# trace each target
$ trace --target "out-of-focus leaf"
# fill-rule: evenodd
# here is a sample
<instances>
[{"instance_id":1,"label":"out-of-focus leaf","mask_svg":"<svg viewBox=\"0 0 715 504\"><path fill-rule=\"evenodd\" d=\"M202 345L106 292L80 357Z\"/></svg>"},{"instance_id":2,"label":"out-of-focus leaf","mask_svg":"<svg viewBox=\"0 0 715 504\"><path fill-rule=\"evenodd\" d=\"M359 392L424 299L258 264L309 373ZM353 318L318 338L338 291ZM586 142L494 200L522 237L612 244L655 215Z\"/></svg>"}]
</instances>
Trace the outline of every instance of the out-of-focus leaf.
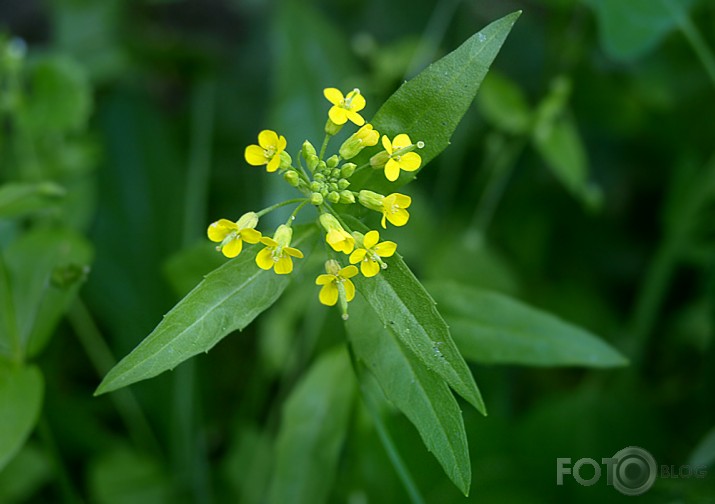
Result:
<instances>
[{"instance_id":1,"label":"out-of-focus leaf","mask_svg":"<svg viewBox=\"0 0 715 504\"><path fill-rule=\"evenodd\" d=\"M53 469L52 464L48 456L28 442L20 451L0 472L0 502L7 504L23 503L30 502L33 494L38 490L40 486L51 478Z\"/></svg>"},{"instance_id":2,"label":"out-of-focus leaf","mask_svg":"<svg viewBox=\"0 0 715 504\"><path fill-rule=\"evenodd\" d=\"M521 12L519 10L492 23L471 37L458 48L431 65L415 77L401 86L381 107L370 122L379 132L392 138L399 133L407 133L413 142L422 141L426 144L419 152L425 165L447 147L453 132L473 100L491 64ZM412 180L417 172L405 173L394 183L388 183L381 172L371 170L356 174L354 184L359 187L371 187L378 191L391 190ZM368 154L364 153L356 163L360 165L367 160Z\"/></svg>"},{"instance_id":3,"label":"out-of-focus leaf","mask_svg":"<svg viewBox=\"0 0 715 504\"><path fill-rule=\"evenodd\" d=\"M42 374L36 366L21 367L0 361L0 426L0 472L22 447L36 424L41 408L43 398L44 384Z\"/></svg>"},{"instance_id":4,"label":"out-of-focus leaf","mask_svg":"<svg viewBox=\"0 0 715 504\"><path fill-rule=\"evenodd\" d=\"M91 246L85 238L70 229L35 229L13 242L1 255L8 281L0 294L0 299L11 292L11 302L0 306L5 324L0 324L0 353L6 353L8 348L14 348L14 353L34 355L43 348L63 314L74 298L87 273L92 256Z\"/></svg>"},{"instance_id":5,"label":"out-of-focus leaf","mask_svg":"<svg viewBox=\"0 0 715 504\"><path fill-rule=\"evenodd\" d=\"M693 467L698 466L707 466L712 467L715 462L715 428L713 428L703 437L688 458L688 464Z\"/></svg>"},{"instance_id":6,"label":"out-of-focus leaf","mask_svg":"<svg viewBox=\"0 0 715 504\"><path fill-rule=\"evenodd\" d=\"M375 320L375 314L359 294L351 304L351 315L347 323L349 337L358 358L365 363L377 380L385 395L416 427L427 449L433 453L451 480L465 495L470 491L471 469L466 434L460 408L445 381L426 367L392 332L388 331Z\"/></svg>"},{"instance_id":7,"label":"out-of-focus leaf","mask_svg":"<svg viewBox=\"0 0 715 504\"><path fill-rule=\"evenodd\" d=\"M25 183L17 182L15 183L8 183L0 186L0 218L18 217L32 212L37 210L51 206L57 202L58 198L64 197L66 193L64 188L54 183L49 182L39 183Z\"/></svg>"},{"instance_id":8,"label":"out-of-focus leaf","mask_svg":"<svg viewBox=\"0 0 715 504\"><path fill-rule=\"evenodd\" d=\"M212 272L168 313L151 334L144 339L132 352L121 360L105 377L95 393L102 394L157 375L176 366L190 357L209 350L231 331L243 329L278 299L290 281L290 277L259 269L255 264L255 257L262 247L257 246L246 249L237 257ZM307 226L295 232L294 247L313 235L314 227ZM295 267L300 267L300 258Z\"/></svg>"},{"instance_id":9,"label":"out-of-focus leaf","mask_svg":"<svg viewBox=\"0 0 715 504\"><path fill-rule=\"evenodd\" d=\"M317 360L291 394L284 407L281 427L276 444L276 465L269 493L268 503L300 503L313 504L327 501L347 429L349 416L355 395L355 383L346 348L342 347L323 355Z\"/></svg>"},{"instance_id":10,"label":"out-of-focus leaf","mask_svg":"<svg viewBox=\"0 0 715 504\"><path fill-rule=\"evenodd\" d=\"M467 359L483 363L518 364L540 366L568 366L609 367L626 365L627 361L621 354L599 338L583 329L563 321L552 315L529 306L503 295L454 283L435 283L429 284L429 290L437 300L451 328L456 343Z\"/></svg>"},{"instance_id":11,"label":"out-of-focus leaf","mask_svg":"<svg viewBox=\"0 0 715 504\"><path fill-rule=\"evenodd\" d=\"M388 267L375 277L369 279L358 277L354 278L357 289L365 298L373 309L378 320L373 319L375 323L380 323L392 333L430 369L443 379L456 391L479 411L485 415L485 407L479 390L467 365L450 335L449 328L437 310L434 301L412 273L399 255L398 253L386 260Z\"/></svg>"},{"instance_id":12,"label":"out-of-focus leaf","mask_svg":"<svg viewBox=\"0 0 715 504\"><path fill-rule=\"evenodd\" d=\"M235 496L233 502L240 502L244 504L261 504L265 501L266 491L270 478L271 468L273 461L273 446L271 436L255 427L242 425L240 430L234 436L234 440L222 467L222 473L232 489Z\"/></svg>"},{"instance_id":13,"label":"out-of-focus leaf","mask_svg":"<svg viewBox=\"0 0 715 504\"><path fill-rule=\"evenodd\" d=\"M65 56L47 56L36 61L31 70L31 92L25 105L25 113L21 116L33 130L46 132L51 131L63 132L81 129L86 123L91 111L92 99L90 85L82 67L72 59Z\"/></svg>"},{"instance_id":14,"label":"out-of-focus leaf","mask_svg":"<svg viewBox=\"0 0 715 504\"><path fill-rule=\"evenodd\" d=\"M508 133L515 134L525 133L531 125L532 113L526 98L520 88L512 81L497 72L491 71L484 80L477 96L477 103L483 116L496 127Z\"/></svg>"},{"instance_id":15,"label":"out-of-focus leaf","mask_svg":"<svg viewBox=\"0 0 715 504\"><path fill-rule=\"evenodd\" d=\"M609 55L616 59L627 61L635 59L645 54L656 46L676 25L676 20L673 15L673 8L687 10L692 4L693 0L674 0L668 5L669 0L583 0L595 11L598 21L601 44Z\"/></svg>"},{"instance_id":16,"label":"out-of-focus leaf","mask_svg":"<svg viewBox=\"0 0 715 504\"><path fill-rule=\"evenodd\" d=\"M91 501L100 504L133 504L137 503L148 504L154 503L159 504L171 501L170 481L157 461L149 457L125 448L120 448L104 453L90 466L89 477L89 482Z\"/></svg>"}]
</instances>

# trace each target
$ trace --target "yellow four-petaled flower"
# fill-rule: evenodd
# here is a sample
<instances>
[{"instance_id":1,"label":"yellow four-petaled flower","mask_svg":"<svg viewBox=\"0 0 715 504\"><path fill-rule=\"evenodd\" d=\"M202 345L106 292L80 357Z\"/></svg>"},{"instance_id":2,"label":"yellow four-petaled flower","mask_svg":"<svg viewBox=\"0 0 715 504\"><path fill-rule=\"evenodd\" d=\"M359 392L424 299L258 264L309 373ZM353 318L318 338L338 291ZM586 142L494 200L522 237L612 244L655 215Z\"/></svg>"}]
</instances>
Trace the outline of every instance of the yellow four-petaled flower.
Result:
<instances>
[{"instance_id":1,"label":"yellow four-petaled flower","mask_svg":"<svg viewBox=\"0 0 715 504\"><path fill-rule=\"evenodd\" d=\"M234 222L227 219L221 219L213 223L208 227L207 232L209 239L214 242L222 243L217 247L226 257L231 258L235 257L242 251L243 241L252 244L258 243L261 238L261 233L254 229L258 222L258 216L253 212L248 212L241 217L238 221Z\"/></svg>"},{"instance_id":2,"label":"yellow four-petaled flower","mask_svg":"<svg viewBox=\"0 0 715 504\"><path fill-rule=\"evenodd\" d=\"M280 225L275 232L273 239L263 236L260 241L267 246L259 252L256 257L256 263L261 269L268 270L273 268L276 274L288 274L292 272L293 268L292 257L303 258L303 254L300 250L290 247L290 243L292 236L292 228L285 225Z\"/></svg>"},{"instance_id":3,"label":"yellow four-petaled flower","mask_svg":"<svg viewBox=\"0 0 715 504\"><path fill-rule=\"evenodd\" d=\"M411 140L407 134L398 134L391 142L386 135L382 135L382 143L385 150L390 157L385 164L384 171L386 178L390 181L394 181L398 179L401 170L411 172L419 169L421 162L421 156L415 152L399 152L402 150L412 146Z\"/></svg>"},{"instance_id":4,"label":"yellow four-petaled flower","mask_svg":"<svg viewBox=\"0 0 715 504\"><path fill-rule=\"evenodd\" d=\"M379 232L375 230L370 230L363 238L362 247L356 249L350 256L349 260L351 264L355 264L360 263L360 269L364 276L369 278L377 275L382 268L386 267L381 259L385 257L390 257L395 253L397 246L396 242L389 241L379 242Z\"/></svg>"},{"instance_id":5,"label":"yellow four-petaled flower","mask_svg":"<svg viewBox=\"0 0 715 504\"><path fill-rule=\"evenodd\" d=\"M337 125L343 125L349 120L358 126L362 126L365 122L363 117L358 113L365 107L366 103L365 99L357 88L349 92L345 97L340 90L334 88L325 88L324 95L329 102L333 104L328 113L330 120Z\"/></svg>"},{"instance_id":6,"label":"yellow four-petaled flower","mask_svg":"<svg viewBox=\"0 0 715 504\"><path fill-rule=\"evenodd\" d=\"M353 283L350 279L358 274L358 268L352 265L350 265L335 271L319 275L315 280L316 285L322 285L319 295L319 299L321 303L327 306L334 306L337 302L342 288L345 295L345 301L349 302L353 300L355 296L355 287Z\"/></svg>"},{"instance_id":7,"label":"yellow four-petaled flower","mask_svg":"<svg viewBox=\"0 0 715 504\"><path fill-rule=\"evenodd\" d=\"M411 197L409 196L398 193L393 193L383 198L381 211L383 215L381 222L382 227L386 229L385 220L398 227L405 225L409 219L409 214L406 209L411 205Z\"/></svg>"},{"instance_id":8,"label":"yellow four-petaled flower","mask_svg":"<svg viewBox=\"0 0 715 504\"><path fill-rule=\"evenodd\" d=\"M251 145L246 147L244 155L247 162L253 166L258 166L267 165L267 171L272 172L276 171L280 165L281 159L281 153L285 150L287 143L285 137L279 135L275 132L271 130L262 130L258 136L258 145Z\"/></svg>"}]
</instances>

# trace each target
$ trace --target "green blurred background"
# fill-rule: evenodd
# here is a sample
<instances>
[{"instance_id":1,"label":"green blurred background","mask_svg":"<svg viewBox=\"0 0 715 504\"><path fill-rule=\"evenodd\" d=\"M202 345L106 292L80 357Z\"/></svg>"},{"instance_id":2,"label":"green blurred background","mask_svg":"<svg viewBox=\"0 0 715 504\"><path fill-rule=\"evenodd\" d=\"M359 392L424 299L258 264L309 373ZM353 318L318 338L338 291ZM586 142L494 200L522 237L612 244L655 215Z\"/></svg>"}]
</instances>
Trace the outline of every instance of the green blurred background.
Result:
<instances>
[{"instance_id":1,"label":"green blurred background","mask_svg":"<svg viewBox=\"0 0 715 504\"><path fill-rule=\"evenodd\" d=\"M223 262L203 237L208 222L263 207L291 194L284 183L244 164L243 150L262 128L274 129L289 138L291 153L306 138L319 145L328 106L321 89L359 87L368 100L367 118L400 84L495 19L520 8L523 12L448 148L405 191L415 199L410 224L390 234L420 279L450 279L507 293L595 332L628 355L633 365L613 371L472 365L490 414L485 418L463 405L473 464L472 492L466 499L451 484L407 420L396 414L389 420L399 448L428 502L616 502L629 500L602 482L587 488L566 477L565 486L556 486L556 457L609 457L630 444L648 449L659 463L676 466L715 458L715 345L715 160L715 3L710 0L357 1L167 0L1 0L0 11L2 38L0 181L54 181L67 191L60 202L0 222L0 244L4 249L27 230L61 222L88 238L95 255L79 297L35 358L46 379L39 428L0 475L0 502L261 502L271 473L272 449L284 399L318 351L344 340L338 314L320 307L311 278L298 276L293 289L243 333L230 335L211 352L126 392L93 399L92 393L114 358L125 356L205 273ZM363 410L355 411L329 502L403 502L408 500ZM641 502L715 502L713 469L705 479L659 479ZM50 234L39 237L38 247L49 246Z\"/></svg>"}]
</instances>

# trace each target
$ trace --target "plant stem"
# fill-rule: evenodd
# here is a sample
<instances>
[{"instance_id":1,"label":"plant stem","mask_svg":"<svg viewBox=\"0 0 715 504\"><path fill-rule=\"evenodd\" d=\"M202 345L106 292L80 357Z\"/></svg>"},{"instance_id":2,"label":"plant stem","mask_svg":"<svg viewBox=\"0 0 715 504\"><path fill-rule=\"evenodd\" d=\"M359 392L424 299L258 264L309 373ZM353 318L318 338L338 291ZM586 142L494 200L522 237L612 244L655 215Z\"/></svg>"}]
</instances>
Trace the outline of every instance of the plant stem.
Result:
<instances>
[{"instance_id":1,"label":"plant stem","mask_svg":"<svg viewBox=\"0 0 715 504\"><path fill-rule=\"evenodd\" d=\"M325 152L329 143L329 142L332 137L333 136L327 133L326 133L320 150L319 157L322 160L324 158Z\"/></svg>"},{"instance_id":2,"label":"plant stem","mask_svg":"<svg viewBox=\"0 0 715 504\"><path fill-rule=\"evenodd\" d=\"M303 199L301 203L296 207L289 217L286 223L286 225L290 226L295 219L298 213L309 201L308 199Z\"/></svg>"},{"instance_id":3,"label":"plant stem","mask_svg":"<svg viewBox=\"0 0 715 504\"><path fill-rule=\"evenodd\" d=\"M98 375L102 377L115 365L116 361L95 323L88 309L82 300L78 298L69 309L67 316L74 332ZM133 441L138 445L157 456L161 456L161 447L137 400L129 388L117 391L109 396L113 402Z\"/></svg>"},{"instance_id":4,"label":"plant stem","mask_svg":"<svg viewBox=\"0 0 715 504\"><path fill-rule=\"evenodd\" d=\"M262 217L264 215L284 206L296 203L305 202L307 201L306 198L293 198L295 199L290 199L273 205L266 208L258 212L257 213L258 217Z\"/></svg>"},{"instance_id":5,"label":"plant stem","mask_svg":"<svg viewBox=\"0 0 715 504\"><path fill-rule=\"evenodd\" d=\"M202 229L206 221L209 179L212 155L212 144L216 95L216 85L214 80L206 78L196 84L192 99L191 142L187 177L183 237L184 246L199 237Z\"/></svg>"},{"instance_id":6,"label":"plant stem","mask_svg":"<svg viewBox=\"0 0 715 504\"><path fill-rule=\"evenodd\" d=\"M674 4L672 0L662 0L664 4L668 7L676 21L679 28L700 60L705 70L714 85L715 85L715 57L705 41L702 35L690 18L683 10L680 6Z\"/></svg>"}]
</instances>

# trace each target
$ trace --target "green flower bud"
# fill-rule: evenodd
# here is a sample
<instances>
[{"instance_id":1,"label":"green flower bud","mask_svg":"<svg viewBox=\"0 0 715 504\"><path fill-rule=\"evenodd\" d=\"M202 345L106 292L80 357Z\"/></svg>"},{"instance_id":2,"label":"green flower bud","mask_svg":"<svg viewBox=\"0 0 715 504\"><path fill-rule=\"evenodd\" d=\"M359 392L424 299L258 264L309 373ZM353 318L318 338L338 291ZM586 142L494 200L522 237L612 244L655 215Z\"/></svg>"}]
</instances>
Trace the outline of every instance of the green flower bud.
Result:
<instances>
[{"instance_id":1,"label":"green flower bud","mask_svg":"<svg viewBox=\"0 0 715 504\"><path fill-rule=\"evenodd\" d=\"M292 159L290 155L287 151L283 150L280 154L280 161L279 168L282 169L286 169L291 167L292 163Z\"/></svg>"},{"instance_id":2,"label":"green flower bud","mask_svg":"<svg viewBox=\"0 0 715 504\"><path fill-rule=\"evenodd\" d=\"M253 212L247 212L240 217L236 223L239 229L245 229L249 228L254 230L257 225L259 220L257 213Z\"/></svg>"},{"instance_id":3,"label":"green flower bud","mask_svg":"<svg viewBox=\"0 0 715 504\"><path fill-rule=\"evenodd\" d=\"M325 176L321 173L319 172L315 174L314 175L313 177L315 181L324 182L325 180Z\"/></svg>"},{"instance_id":4,"label":"green flower bud","mask_svg":"<svg viewBox=\"0 0 715 504\"><path fill-rule=\"evenodd\" d=\"M327 198L329 202L334 203L339 203L340 199L340 197L339 193L335 191L332 191L328 194Z\"/></svg>"},{"instance_id":5,"label":"green flower bud","mask_svg":"<svg viewBox=\"0 0 715 504\"><path fill-rule=\"evenodd\" d=\"M332 120L328 119L325 126L325 133L329 135L335 135L342 129L343 125L339 125L335 124Z\"/></svg>"},{"instance_id":6,"label":"green flower bud","mask_svg":"<svg viewBox=\"0 0 715 504\"><path fill-rule=\"evenodd\" d=\"M337 183L333 182L329 182L331 183L328 183L328 188L333 191L337 191L339 189Z\"/></svg>"},{"instance_id":7,"label":"green flower bud","mask_svg":"<svg viewBox=\"0 0 715 504\"><path fill-rule=\"evenodd\" d=\"M337 184L339 189L341 190L345 190L346 189L350 186L350 182L347 180L343 178L344 179L339 179Z\"/></svg>"},{"instance_id":8,"label":"green flower bud","mask_svg":"<svg viewBox=\"0 0 715 504\"><path fill-rule=\"evenodd\" d=\"M310 197L310 203L316 206L323 204L324 200L323 196L319 193L317 192L313 192Z\"/></svg>"},{"instance_id":9,"label":"green flower bud","mask_svg":"<svg viewBox=\"0 0 715 504\"><path fill-rule=\"evenodd\" d=\"M335 168L338 164L340 159L337 155L334 155L327 159L326 163L327 167L331 168Z\"/></svg>"},{"instance_id":10,"label":"green flower bud","mask_svg":"<svg viewBox=\"0 0 715 504\"><path fill-rule=\"evenodd\" d=\"M300 182L300 177L298 173L294 170L287 170L284 174L283 176L286 181L292 186L297 188Z\"/></svg>"},{"instance_id":11,"label":"green flower bud","mask_svg":"<svg viewBox=\"0 0 715 504\"><path fill-rule=\"evenodd\" d=\"M350 178L353 174L354 173L357 166L356 164L352 163L345 163L341 168L341 176L345 178Z\"/></svg>"},{"instance_id":12,"label":"green flower bud","mask_svg":"<svg viewBox=\"0 0 715 504\"><path fill-rule=\"evenodd\" d=\"M337 260L331 259L325 262L325 269L328 274L337 275L341 269L341 267Z\"/></svg>"},{"instance_id":13,"label":"green flower bud","mask_svg":"<svg viewBox=\"0 0 715 504\"><path fill-rule=\"evenodd\" d=\"M351 204L355 203L355 198L352 192L348 190L344 190L339 193L340 197L340 203L347 204Z\"/></svg>"},{"instance_id":14,"label":"green flower bud","mask_svg":"<svg viewBox=\"0 0 715 504\"><path fill-rule=\"evenodd\" d=\"M384 167L387 162L390 158L389 154L385 151L381 151L370 158L370 165L374 168L378 169Z\"/></svg>"},{"instance_id":15,"label":"green flower bud","mask_svg":"<svg viewBox=\"0 0 715 504\"><path fill-rule=\"evenodd\" d=\"M323 187L320 191L320 194L325 198L329 197L328 196L329 191L328 191L327 187Z\"/></svg>"},{"instance_id":16,"label":"green flower bud","mask_svg":"<svg viewBox=\"0 0 715 504\"><path fill-rule=\"evenodd\" d=\"M326 163L323 161L321 159L318 163L317 167L317 171L324 173L326 170Z\"/></svg>"},{"instance_id":17,"label":"green flower bud","mask_svg":"<svg viewBox=\"0 0 715 504\"><path fill-rule=\"evenodd\" d=\"M317 156L317 152L313 145L307 140L305 140L302 146L302 153L303 157L307 160L309 157L313 156Z\"/></svg>"},{"instance_id":18,"label":"green flower bud","mask_svg":"<svg viewBox=\"0 0 715 504\"><path fill-rule=\"evenodd\" d=\"M314 192L319 192L322 186L322 185L320 182L316 181L312 181L309 186L310 190Z\"/></svg>"},{"instance_id":19,"label":"green flower bud","mask_svg":"<svg viewBox=\"0 0 715 504\"><path fill-rule=\"evenodd\" d=\"M309 155L304 159L306 159L306 163L310 171L313 172L316 168L320 161L317 155L313 154L314 155Z\"/></svg>"},{"instance_id":20,"label":"green flower bud","mask_svg":"<svg viewBox=\"0 0 715 504\"><path fill-rule=\"evenodd\" d=\"M340 169L336 168L334 168L331 172L331 177L335 179L336 179L340 178L341 174L341 173Z\"/></svg>"},{"instance_id":21,"label":"green flower bud","mask_svg":"<svg viewBox=\"0 0 715 504\"><path fill-rule=\"evenodd\" d=\"M383 195L367 190L361 190L358 195L358 202L367 208L375 211L382 212L383 201L385 197Z\"/></svg>"}]
</instances>

